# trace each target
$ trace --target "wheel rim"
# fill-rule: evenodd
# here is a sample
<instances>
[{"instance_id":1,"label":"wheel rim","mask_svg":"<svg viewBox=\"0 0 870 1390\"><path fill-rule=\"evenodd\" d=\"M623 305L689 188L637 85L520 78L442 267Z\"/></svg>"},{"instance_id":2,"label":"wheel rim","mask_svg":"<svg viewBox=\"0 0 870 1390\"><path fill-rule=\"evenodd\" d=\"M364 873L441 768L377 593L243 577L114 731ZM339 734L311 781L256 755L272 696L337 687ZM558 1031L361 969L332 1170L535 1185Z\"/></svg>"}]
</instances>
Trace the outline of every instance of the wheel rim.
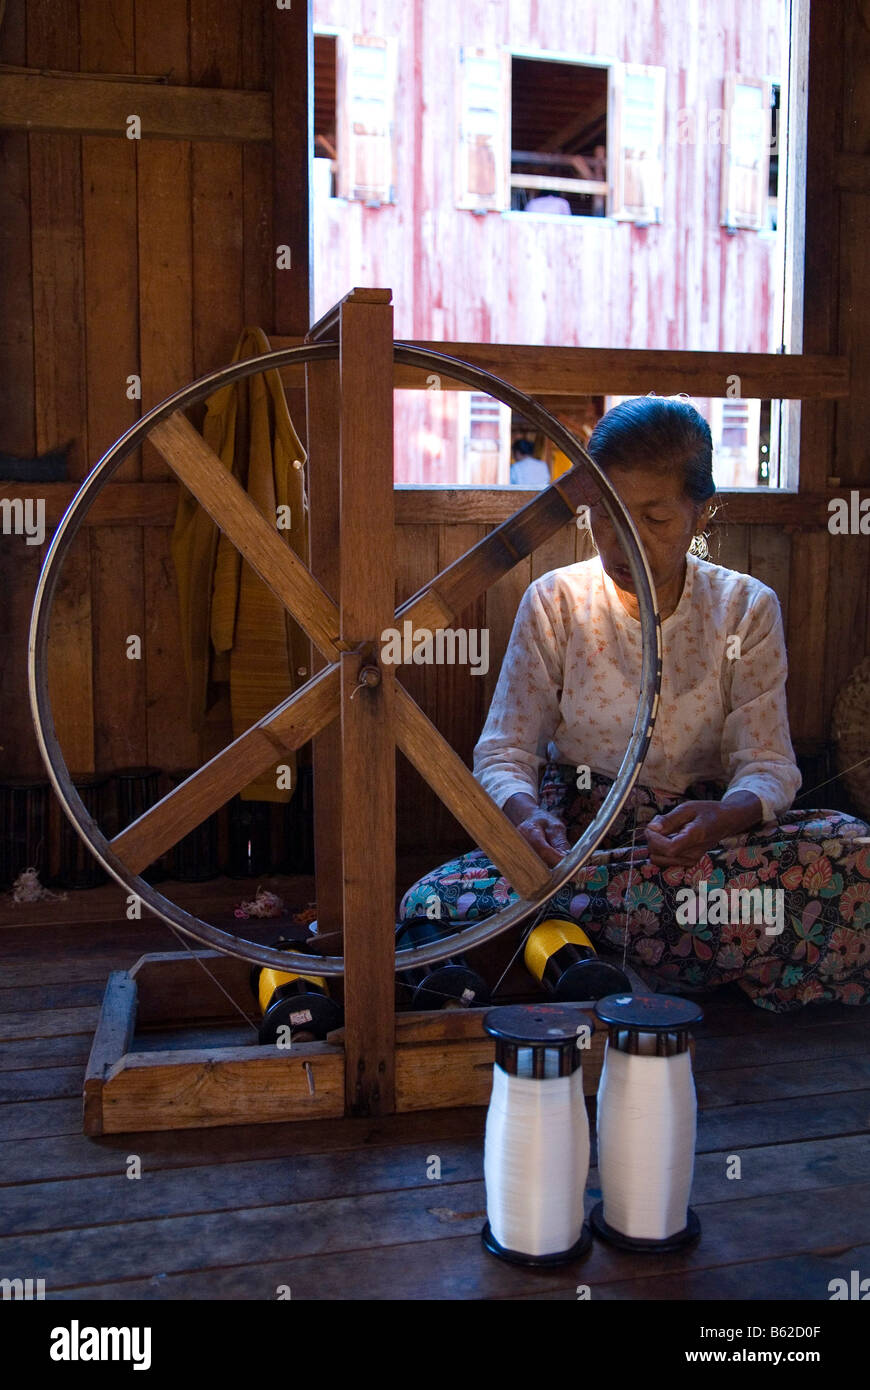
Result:
<instances>
[{"instance_id":1,"label":"wheel rim","mask_svg":"<svg viewBox=\"0 0 870 1390\"><path fill-rule=\"evenodd\" d=\"M121 436L89 473L58 524L41 571L34 600L28 644L28 679L32 714L41 755L54 790L73 827L108 874L166 923L203 945L256 964L292 971L311 968L312 955L278 950L213 927L162 896L124 864L87 811L72 782L56 734L48 691L46 652L52 601L64 560L94 499L129 455L138 448L157 423L203 399L215 389L263 371L335 359L340 354L337 341L278 350L216 370L168 397ZM661 678L661 630L649 567L631 518L614 488L575 436L539 403L492 374L445 354L396 342L393 361L425 370L440 368L444 376L478 389L521 413L563 451L575 468L582 467L594 482L627 559L638 601L642 646L640 691L632 730L620 768L594 820L551 874L541 892L423 945L396 952L396 971L433 964L455 953L474 949L528 918L576 875L603 839L635 786L651 739L659 702ZM317 956L318 974L332 977L344 974L343 956Z\"/></svg>"}]
</instances>

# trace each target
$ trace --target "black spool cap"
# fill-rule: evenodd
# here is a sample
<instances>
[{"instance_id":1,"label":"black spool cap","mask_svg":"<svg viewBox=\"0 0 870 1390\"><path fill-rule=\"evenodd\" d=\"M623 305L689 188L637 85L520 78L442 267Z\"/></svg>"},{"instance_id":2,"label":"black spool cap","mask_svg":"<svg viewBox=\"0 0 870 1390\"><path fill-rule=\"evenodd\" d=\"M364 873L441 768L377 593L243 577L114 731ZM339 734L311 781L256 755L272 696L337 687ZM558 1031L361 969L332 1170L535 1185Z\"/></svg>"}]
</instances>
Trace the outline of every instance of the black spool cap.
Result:
<instances>
[{"instance_id":1,"label":"black spool cap","mask_svg":"<svg viewBox=\"0 0 870 1390\"><path fill-rule=\"evenodd\" d=\"M533 1255L515 1251L501 1245L493 1235L488 1220L481 1233L482 1244L489 1252L510 1263L534 1267L543 1267L565 1264L581 1258L589 1252L592 1246L592 1237L588 1224L584 1222L581 1229L581 1234L576 1243L569 1249L561 1252L538 1255Z\"/></svg>"},{"instance_id":2,"label":"black spool cap","mask_svg":"<svg viewBox=\"0 0 870 1390\"><path fill-rule=\"evenodd\" d=\"M455 926L452 920L430 919L422 915L396 924L396 950L419 947L447 937L454 934Z\"/></svg>"},{"instance_id":3,"label":"black spool cap","mask_svg":"<svg viewBox=\"0 0 870 1390\"><path fill-rule=\"evenodd\" d=\"M416 986L411 1002L414 1009L425 1010L435 1010L443 1008L452 1000L459 1001L464 1007L483 1006L489 1003L490 995L489 989L484 980L459 957L435 965L431 970L416 972L409 972L403 977L407 982Z\"/></svg>"},{"instance_id":4,"label":"black spool cap","mask_svg":"<svg viewBox=\"0 0 870 1390\"><path fill-rule=\"evenodd\" d=\"M303 1032L321 1041L331 1031L341 1026L343 1018L343 1011L338 1003L308 981L299 980L299 990L293 990L293 985L286 985L277 990L265 1012L258 1034L260 1043L268 1044L277 1042L279 1027L289 1026L293 1035ZM310 1017L300 1019L298 1015L306 1015Z\"/></svg>"},{"instance_id":5,"label":"black spool cap","mask_svg":"<svg viewBox=\"0 0 870 1390\"><path fill-rule=\"evenodd\" d=\"M634 1030L645 1032L681 1032L703 1018L703 1009L694 1001L686 998L661 994L653 995L638 995L629 993L608 995L597 1002L595 1012L599 1019L614 1028Z\"/></svg>"},{"instance_id":6,"label":"black spool cap","mask_svg":"<svg viewBox=\"0 0 870 1390\"><path fill-rule=\"evenodd\" d=\"M547 1003L505 1006L491 1010L484 1019L484 1030L499 1041L531 1047L550 1048L576 1044L578 1025L588 1021L587 1016L580 1010Z\"/></svg>"},{"instance_id":7,"label":"black spool cap","mask_svg":"<svg viewBox=\"0 0 870 1390\"><path fill-rule=\"evenodd\" d=\"M596 957L574 962L564 970L552 990L553 998L562 1002L595 1000L617 993L630 992L632 985L620 967ZM549 987L545 974L544 985Z\"/></svg>"},{"instance_id":8,"label":"black spool cap","mask_svg":"<svg viewBox=\"0 0 870 1390\"><path fill-rule=\"evenodd\" d=\"M597 1204L590 1213L589 1222L595 1234L606 1242L626 1251L645 1253L660 1253L676 1250L695 1243L700 1239L701 1227L696 1213L691 1207L687 1208L687 1223L683 1230L663 1239L637 1238L630 1237L608 1225L604 1218L603 1200Z\"/></svg>"}]
</instances>

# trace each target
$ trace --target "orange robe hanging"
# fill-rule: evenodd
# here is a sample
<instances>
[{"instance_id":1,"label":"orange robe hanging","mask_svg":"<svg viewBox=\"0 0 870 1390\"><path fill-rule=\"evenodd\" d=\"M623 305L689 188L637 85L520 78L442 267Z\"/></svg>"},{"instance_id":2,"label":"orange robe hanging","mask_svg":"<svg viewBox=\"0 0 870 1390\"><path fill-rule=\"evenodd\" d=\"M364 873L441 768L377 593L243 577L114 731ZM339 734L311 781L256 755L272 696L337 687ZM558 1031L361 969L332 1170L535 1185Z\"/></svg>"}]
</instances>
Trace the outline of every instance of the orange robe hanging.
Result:
<instances>
[{"instance_id":1,"label":"orange robe hanging","mask_svg":"<svg viewBox=\"0 0 870 1390\"><path fill-rule=\"evenodd\" d=\"M217 683L229 681L233 736L238 737L308 679L310 655L308 640L267 586L255 574L191 494L182 487L171 547L177 573L185 664L189 685L189 711L192 728L201 729ZM278 371L272 370L220 388L208 399L202 432L206 441L247 492L271 526L276 526L303 561L307 556L307 505L304 483L305 452L292 425ZM242 799L288 801L296 782L295 756L289 752L243 790ZM232 358L236 362L271 350L262 329L244 329ZM291 788L278 786L280 765L289 767Z\"/></svg>"}]
</instances>

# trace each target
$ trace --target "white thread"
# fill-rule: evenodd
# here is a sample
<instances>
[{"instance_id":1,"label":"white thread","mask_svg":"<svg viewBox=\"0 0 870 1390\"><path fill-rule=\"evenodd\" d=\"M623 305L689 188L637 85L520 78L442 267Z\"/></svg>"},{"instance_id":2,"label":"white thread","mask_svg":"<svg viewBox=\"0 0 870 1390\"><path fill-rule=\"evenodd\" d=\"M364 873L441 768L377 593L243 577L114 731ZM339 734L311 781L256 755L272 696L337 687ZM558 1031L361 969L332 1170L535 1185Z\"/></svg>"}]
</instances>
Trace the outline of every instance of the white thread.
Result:
<instances>
[{"instance_id":1,"label":"white thread","mask_svg":"<svg viewBox=\"0 0 870 1390\"><path fill-rule=\"evenodd\" d=\"M582 1068L578 1067L570 1076L557 1076L558 1055L555 1049L546 1049L546 1077L538 1080L531 1075L531 1048L518 1048L518 1075L508 1075L498 1063L494 1066L492 1095L487 1116L484 1161L488 1219L493 1236L504 1248L530 1255L558 1254L571 1248L581 1237L584 1213L584 1192L589 1166L589 1128L583 1093Z\"/></svg>"},{"instance_id":2,"label":"white thread","mask_svg":"<svg viewBox=\"0 0 870 1390\"><path fill-rule=\"evenodd\" d=\"M693 1175L697 1104L688 1050L665 1057L655 1056L656 1034L640 1032L638 1055L625 1052L608 1043L598 1093L597 1123L598 1153L605 1222L623 1234L638 1239L664 1239L684 1229ZM628 1034L620 1033L622 1043Z\"/></svg>"}]
</instances>

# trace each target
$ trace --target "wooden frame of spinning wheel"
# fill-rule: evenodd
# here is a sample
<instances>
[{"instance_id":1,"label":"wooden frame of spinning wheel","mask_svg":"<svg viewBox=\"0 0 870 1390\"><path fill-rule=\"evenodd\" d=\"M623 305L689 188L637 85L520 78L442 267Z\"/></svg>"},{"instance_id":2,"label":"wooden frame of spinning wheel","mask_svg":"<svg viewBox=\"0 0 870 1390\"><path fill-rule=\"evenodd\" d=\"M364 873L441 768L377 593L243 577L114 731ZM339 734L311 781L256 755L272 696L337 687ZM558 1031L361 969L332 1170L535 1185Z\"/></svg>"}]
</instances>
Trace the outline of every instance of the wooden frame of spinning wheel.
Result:
<instances>
[{"instance_id":1,"label":"wooden frame of spinning wheel","mask_svg":"<svg viewBox=\"0 0 870 1390\"><path fill-rule=\"evenodd\" d=\"M108 843L64 801L81 835L111 872L137 875L256 776L313 738L318 919L327 946L340 930L344 953L345 1027L322 1043L293 1044L291 1049L236 1047L130 1052L136 1027L220 1019L229 998L251 1013L247 960L216 953L151 955L110 978L85 1081L85 1133L206 1126L486 1103L489 1094L493 1044L482 1030L483 1009L443 1014L395 1014L395 749L399 748L522 896L516 921L554 891L553 876L396 678L395 668L380 659L381 633L406 619L431 631L450 627L473 599L599 494L581 468L570 471L395 611L394 607L393 360L392 296L389 290L354 290L310 331L305 344L332 344L331 353L306 363L311 515L311 570L295 556L181 412L168 406L147 429L150 442L309 636L318 653L311 681ZM643 687L630 749L613 792L626 799L652 730L656 699L649 691L652 670L646 648ZM39 589L31 635L31 693L42 750L57 791L68 790L53 765L57 740L42 727L44 691L36 674L42 647ZM594 1036L584 1080L590 1092L597 1086L604 1032ZM222 934L199 923L201 940ZM657 616L650 596L646 632ZM263 959L277 952L254 947Z\"/></svg>"}]
</instances>

